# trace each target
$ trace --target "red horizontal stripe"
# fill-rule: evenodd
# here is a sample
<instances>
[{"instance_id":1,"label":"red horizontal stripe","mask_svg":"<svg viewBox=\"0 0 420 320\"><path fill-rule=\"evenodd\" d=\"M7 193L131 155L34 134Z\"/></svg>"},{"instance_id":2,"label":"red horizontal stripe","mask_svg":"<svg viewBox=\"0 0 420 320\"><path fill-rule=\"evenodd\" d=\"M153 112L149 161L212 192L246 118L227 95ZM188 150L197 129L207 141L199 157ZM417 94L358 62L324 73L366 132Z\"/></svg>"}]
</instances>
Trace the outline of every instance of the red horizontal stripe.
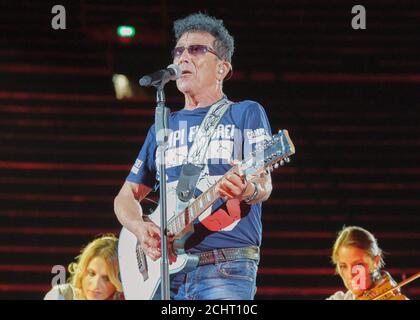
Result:
<instances>
[{"instance_id":1,"label":"red horizontal stripe","mask_svg":"<svg viewBox=\"0 0 420 320\"><path fill-rule=\"evenodd\" d=\"M272 197L266 202L271 205L306 206L312 205L315 206L335 206L340 203L344 203L348 205L361 206L396 206L394 205L412 207L420 205L420 200L414 199L346 199L345 201L338 199L309 198L297 198L281 199Z\"/></svg>"},{"instance_id":2,"label":"red horizontal stripe","mask_svg":"<svg viewBox=\"0 0 420 320\"><path fill-rule=\"evenodd\" d=\"M133 121L124 120L124 122L116 122L114 118L110 118L108 121L104 120L98 121L73 121L54 119L46 120L36 119L0 119L0 126L35 128L51 128L55 127L66 128L98 128L103 129L104 127L111 128L120 128L118 129L133 128L137 129L144 128L148 128L152 123L153 119L148 123L143 122L139 123L137 119ZM144 110L132 110L138 114L142 113L143 116Z\"/></svg>"},{"instance_id":3,"label":"red horizontal stripe","mask_svg":"<svg viewBox=\"0 0 420 320\"><path fill-rule=\"evenodd\" d=\"M306 167L300 168L294 167L286 166L279 169L279 174L294 174L319 174L323 175L328 174L338 174L353 175L357 174L364 175L376 175L380 174L389 175L407 175L420 174L420 167L410 168L368 168L364 167L350 168L335 167L323 168L312 168Z\"/></svg>"},{"instance_id":4,"label":"red horizontal stripe","mask_svg":"<svg viewBox=\"0 0 420 320\"><path fill-rule=\"evenodd\" d=\"M335 174L364 174L362 175L369 174L394 174L396 175L405 174L409 175L414 174L420 174L420 167L412 168L363 168L358 167L360 168L330 168L326 170L329 172ZM321 172L322 168L318 170Z\"/></svg>"},{"instance_id":5,"label":"red horizontal stripe","mask_svg":"<svg viewBox=\"0 0 420 320\"><path fill-rule=\"evenodd\" d=\"M273 238L306 238L310 239L310 238L314 239L319 238L328 238L335 239L336 233L334 232L319 232L299 231L267 231L263 232L263 239L264 237Z\"/></svg>"},{"instance_id":6,"label":"red horizontal stripe","mask_svg":"<svg viewBox=\"0 0 420 320\"><path fill-rule=\"evenodd\" d=\"M277 78L277 74L273 72L268 71L266 72L250 72L248 76L249 76L249 79L255 81L265 81L263 82L270 81L275 81Z\"/></svg>"},{"instance_id":7,"label":"red horizontal stripe","mask_svg":"<svg viewBox=\"0 0 420 320\"><path fill-rule=\"evenodd\" d=\"M307 126L305 129L313 131L315 133L319 132L338 133L366 133L370 134L374 132L377 133L384 133L389 134L390 132L395 133L418 133L420 130L420 128L416 126L409 126L402 124L400 126L396 125L390 126L380 126L374 125L376 126L368 125L364 126L360 125L359 126L349 125L333 126L331 125L322 124L315 126ZM353 116L349 116L349 119L354 118L354 114Z\"/></svg>"},{"instance_id":8,"label":"red horizontal stripe","mask_svg":"<svg viewBox=\"0 0 420 320\"><path fill-rule=\"evenodd\" d=\"M338 183L336 187L338 189L345 189L356 190L360 189L371 190L413 190L420 189L420 183Z\"/></svg>"},{"instance_id":9,"label":"red horizontal stripe","mask_svg":"<svg viewBox=\"0 0 420 320\"><path fill-rule=\"evenodd\" d=\"M120 230L105 228L102 229L94 228L85 229L81 228L68 228L60 227L54 228L48 227L0 227L0 234L16 234L23 235L21 234L30 235L76 235L74 236L87 235L94 236L105 233L110 233L119 234Z\"/></svg>"},{"instance_id":10,"label":"red horizontal stripe","mask_svg":"<svg viewBox=\"0 0 420 320\"><path fill-rule=\"evenodd\" d=\"M402 83L420 83L420 74L361 74L339 73L299 73L287 72L282 75L282 79L289 82L356 82L379 82Z\"/></svg>"},{"instance_id":11,"label":"red horizontal stripe","mask_svg":"<svg viewBox=\"0 0 420 320\"><path fill-rule=\"evenodd\" d=\"M64 107L56 106L22 106L8 105L6 106L1 106L0 110L5 113L28 114L46 114L51 115L55 114L62 115L95 115L99 114L104 115L129 116L145 116L150 117L150 125L152 124L154 112L152 108L148 109L142 108L133 109L135 108L122 108L116 107L111 109L90 107L86 108L69 107L69 106ZM140 128L145 126L145 124L137 123L138 127ZM21 124L23 120L19 120ZM66 121L66 125L70 122ZM33 120L34 122L39 120ZM50 121L55 121L53 120L47 120Z\"/></svg>"},{"instance_id":12,"label":"red horizontal stripe","mask_svg":"<svg viewBox=\"0 0 420 320\"><path fill-rule=\"evenodd\" d=\"M335 239L337 233L333 232L321 232L323 231L318 232L314 231L315 232L307 231L267 231L263 233L263 237L274 238L293 238L322 239L326 238ZM374 235L380 239L420 239L420 232L378 232Z\"/></svg>"},{"instance_id":13,"label":"red horizontal stripe","mask_svg":"<svg viewBox=\"0 0 420 320\"><path fill-rule=\"evenodd\" d=\"M419 206L420 204L420 199L392 199L388 200L376 199L348 199L350 200L346 200L346 203L350 205L367 206L392 206L396 205L401 206Z\"/></svg>"},{"instance_id":14,"label":"red horizontal stripe","mask_svg":"<svg viewBox=\"0 0 420 320\"><path fill-rule=\"evenodd\" d=\"M91 163L93 164L71 163L57 163L35 162L12 162L0 161L0 169L9 169L32 170L55 170L78 171L129 171L132 165L112 164L99 164Z\"/></svg>"},{"instance_id":15,"label":"red horizontal stripe","mask_svg":"<svg viewBox=\"0 0 420 320\"><path fill-rule=\"evenodd\" d=\"M265 296L286 295L292 295L296 296L297 295L307 296L314 295L324 295L326 298L338 291L344 288L321 287L322 288L302 287L286 287L264 286L258 286L257 291L257 295Z\"/></svg>"},{"instance_id":16,"label":"red horizontal stripe","mask_svg":"<svg viewBox=\"0 0 420 320\"><path fill-rule=\"evenodd\" d=\"M57 254L77 254L81 248L76 247L54 246L33 246L13 245L2 245L0 248L0 253L33 253L50 254L52 253Z\"/></svg>"},{"instance_id":17,"label":"red horizontal stripe","mask_svg":"<svg viewBox=\"0 0 420 320\"><path fill-rule=\"evenodd\" d=\"M89 212L61 211L39 210L28 210L24 209L18 210L0 208L0 216L7 217L12 217L35 218L73 218L84 219L82 218L90 219L94 218L103 219L115 219L115 216L113 212ZM143 200L142 203L145 204L152 204L152 201L147 200ZM148 200L149 199L156 201L156 196L148 196Z\"/></svg>"},{"instance_id":18,"label":"red horizontal stripe","mask_svg":"<svg viewBox=\"0 0 420 320\"><path fill-rule=\"evenodd\" d=\"M113 201L113 198L106 196L84 195L71 194L67 195L47 194L27 194L29 193L24 194L8 193L10 194L4 193L0 193L0 200L17 201L39 201L62 202L73 202L77 203L86 202L109 202Z\"/></svg>"},{"instance_id":19,"label":"red horizontal stripe","mask_svg":"<svg viewBox=\"0 0 420 320\"><path fill-rule=\"evenodd\" d=\"M64 75L73 75L96 76L107 76L111 77L113 71L109 68L101 67L102 68L88 67L78 67L72 66L70 67L64 66L42 65L28 64L0 64L0 72L17 73L40 74L46 74L51 75L55 74Z\"/></svg>"},{"instance_id":20,"label":"red horizontal stripe","mask_svg":"<svg viewBox=\"0 0 420 320\"><path fill-rule=\"evenodd\" d=\"M320 214L321 215L305 214L287 214L283 213L280 215L277 213L268 212L264 212L263 221L300 221L304 222L325 221L346 221L349 219L349 215L345 214L341 215L328 215L328 216ZM352 220L365 221L377 221L380 219L381 222L411 222L420 221L420 216L392 214L391 215L387 214L377 213L373 215L365 215L355 214L351 215ZM267 206L271 205L267 201Z\"/></svg>"},{"instance_id":21,"label":"red horizontal stripe","mask_svg":"<svg viewBox=\"0 0 420 320\"><path fill-rule=\"evenodd\" d=\"M336 215L318 215L298 214L300 215L294 214L287 214L283 213L280 215L276 212L269 211L265 211L262 217L263 221L268 221L266 222L275 221L279 222L284 221L300 221L304 222L325 221L340 221L349 219L347 215L342 216ZM270 200L267 200L265 206L271 209L270 204Z\"/></svg>"},{"instance_id":22,"label":"red horizontal stripe","mask_svg":"<svg viewBox=\"0 0 420 320\"><path fill-rule=\"evenodd\" d=\"M395 60L379 59L378 61L378 65L389 67L399 67L397 68L404 67L414 67L416 68L420 67L420 62L416 61L412 61L404 60L405 61L399 60Z\"/></svg>"},{"instance_id":23,"label":"red horizontal stripe","mask_svg":"<svg viewBox=\"0 0 420 320\"><path fill-rule=\"evenodd\" d=\"M57 51L53 51L53 49L49 49L48 51L34 51L37 49L32 47L30 51L26 50L21 50L8 48L6 49L0 49L0 56L7 56L14 57L18 56L27 57L33 57L45 59L46 58L66 58L84 60L87 58L98 60L98 54L96 53L83 52L83 56L79 53L65 52ZM104 62L105 61L106 57L103 57ZM7 27L6 25L1 27Z\"/></svg>"},{"instance_id":24,"label":"red horizontal stripe","mask_svg":"<svg viewBox=\"0 0 420 320\"><path fill-rule=\"evenodd\" d=\"M270 205L280 205L278 206L285 205L298 205L296 206L303 205L307 205L305 206L312 205L335 206L342 200L334 199L310 198L299 198L293 199L291 198L287 199L283 199L271 197L269 200L267 200Z\"/></svg>"},{"instance_id":25,"label":"red horizontal stripe","mask_svg":"<svg viewBox=\"0 0 420 320\"><path fill-rule=\"evenodd\" d=\"M332 110L328 112L316 111L304 111L301 113L303 117L308 118L325 120L326 119L339 119L337 118L345 119L366 118L371 120L374 119L398 119L402 117L406 118L407 117L412 116L416 117L418 115L414 112L404 112L403 114L400 112L395 112L387 110L386 112L363 111L353 110L352 112L334 111ZM321 101L306 100L302 100L297 102L298 106L299 105L310 107L319 108L325 106L327 102ZM334 103L342 103L342 101L338 101ZM328 103L332 103L330 99Z\"/></svg>"},{"instance_id":26,"label":"red horizontal stripe","mask_svg":"<svg viewBox=\"0 0 420 320\"><path fill-rule=\"evenodd\" d=\"M51 285L47 284L18 284L0 283L0 291L3 292L35 292L40 293L38 292L43 292L47 293L51 288Z\"/></svg>"},{"instance_id":27,"label":"red horizontal stripe","mask_svg":"<svg viewBox=\"0 0 420 320\"><path fill-rule=\"evenodd\" d=\"M77 103L86 102L98 102L102 101L119 103L115 96L109 95L86 94L68 93L30 92L22 92L4 91L0 91L0 99L30 100L41 100L54 101L55 103L60 100L65 101L76 101ZM157 103L154 96L145 96L138 96L123 100L121 101L128 102L142 102ZM166 97L166 102L176 103L180 103L183 105L184 102L182 98L176 97Z\"/></svg>"},{"instance_id":28,"label":"red horizontal stripe","mask_svg":"<svg viewBox=\"0 0 420 320\"><path fill-rule=\"evenodd\" d=\"M124 179L104 179L96 178L93 180L90 178L81 179L55 178L30 178L8 177L2 177L0 181L4 184L17 185L61 185L84 186L122 186Z\"/></svg>"},{"instance_id":29,"label":"red horizontal stripe","mask_svg":"<svg viewBox=\"0 0 420 320\"><path fill-rule=\"evenodd\" d=\"M45 273L51 273L52 269L53 266L45 265L0 265L0 272L24 272Z\"/></svg>"},{"instance_id":30,"label":"red horizontal stripe","mask_svg":"<svg viewBox=\"0 0 420 320\"><path fill-rule=\"evenodd\" d=\"M87 102L106 101L108 102L117 101L115 97L116 96L108 95L78 94L56 93L43 92L22 92L4 91L0 91L0 99L30 100L41 100L54 101L54 102L62 100L68 101Z\"/></svg>"},{"instance_id":31,"label":"red horizontal stripe","mask_svg":"<svg viewBox=\"0 0 420 320\"><path fill-rule=\"evenodd\" d=\"M297 275L306 276L304 275L313 276L335 276L335 270L333 266L329 268L303 267L295 268L262 267L258 268L258 274L261 275ZM402 276L408 277L419 272L419 268L389 268L385 269L393 276L396 281L400 281Z\"/></svg>"},{"instance_id":32,"label":"red horizontal stripe","mask_svg":"<svg viewBox=\"0 0 420 320\"><path fill-rule=\"evenodd\" d=\"M68 156L68 155L73 156L82 154L82 158L86 158L90 156L95 156L97 157L101 155L105 158L109 155L110 151L109 146L104 145L100 148L95 145L95 148L85 149L79 148L77 145L73 147L70 146L65 148L48 147L41 147L37 144L34 145L23 148L16 145L12 146L5 146L0 149L0 154L5 155L9 154L13 155L15 159L23 159L27 158L27 155L33 156L36 155L41 155L50 156L53 154L62 158ZM142 144L139 140L138 147Z\"/></svg>"},{"instance_id":33,"label":"red horizontal stripe","mask_svg":"<svg viewBox=\"0 0 420 320\"><path fill-rule=\"evenodd\" d=\"M331 253L331 249L287 249L267 248L263 248L261 254L264 258L264 256L329 256Z\"/></svg>"},{"instance_id":34,"label":"red horizontal stripe","mask_svg":"<svg viewBox=\"0 0 420 320\"><path fill-rule=\"evenodd\" d=\"M337 139L314 139L310 141L297 140L297 144L303 145L320 146L358 146L356 147L365 146L387 146L385 147L394 146L399 146L397 147L406 146L416 146L420 145L420 141L416 139L383 139L379 140L375 139L370 140L366 139L353 139L349 140Z\"/></svg>"},{"instance_id":35,"label":"red horizontal stripe","mask_svg":"<svg viewBox=\"0 0 420 320\"><path fill-rule=\"evenodd\" d=\"M16 210L0 210L0 216L5 217L10 217L19 218L17 217L26 218L64 218L87 219L115 219L114 213L102 213L80 212L74 212L52 211L38 211L24 210L20 211Z\"/></svg>"},{"instance_id":36,"label":"red horizontal stripe","mask_svg":"<svg viewBox=\"0 0 420 320\"><path fill-rule=\"evenodd\" d=\"M363 182L354 183L318 182L279 182L275 181L273 184L274 189L314 189L329 189L333 188L334 190L339 189L344 189L357 190L361 189L366 190L412 190L420 189L420 183L401 183L383 182L379 183Z\"/></svg>"},{"instance_id":37,"label":"red horizontal stripe","mask_svg":"<svg viewBox=\"0 0 420 320\"><path fill-rule=\"evenodd\" d=\"M318 296L321 295L325 296L325 299L332 295L338 291L346 291L346 289L341 287L322 287L318 288L306 287L286 287L264 286L258 286L257 291L257 295L264 296L276 296L280 295L285 296L289 295L294 296L310 296L314 295ZM411 287L405 289L408 296L413 295L420 295L420 287Z\"/></svg>"},{"instance_id":38,"label":"red horizontal stripe","mask_svg":"<svg viewBox=\"0 0 420 320\"><path fill-rule=\"evenodd\" d=\"M283 189L328 189L332 187L333 183L331 182L292 182L294 181L286 182L281 182L273 181L273 188L276 189L278 188ZM335 188L335 184L334 183L334 188Z\"/></svg>"},{"instance_id":39,"label":"red horizontal stripe","mask_svg":"<svg viewBox=\"0 0 420 320\"><path fill-rule=\"evenodd\" d=\"M61 134L57 133L55 134L27 133L1 133L1 138L4 140L10 140L14 141L18 140L31 141L72 141L77 142L81 141L88 142L121 142L123 141L137 143L139 144L145 140L145 136L137 136L121 135L117 136L111 133L108 135L80 134Z\"/></svg>"},{"instance_id":40,"label":"red horizontal stripe","mask_svg":"<svg viewBox=\"0 0 420 320\"><path fill-rule=\"evenodd\" d=\"M333 276L335 275L335 271L333 267L329 268L276 268L262 267L258 269L258 274L265 275L324 275Z\"/></svg>"}]
</instances>

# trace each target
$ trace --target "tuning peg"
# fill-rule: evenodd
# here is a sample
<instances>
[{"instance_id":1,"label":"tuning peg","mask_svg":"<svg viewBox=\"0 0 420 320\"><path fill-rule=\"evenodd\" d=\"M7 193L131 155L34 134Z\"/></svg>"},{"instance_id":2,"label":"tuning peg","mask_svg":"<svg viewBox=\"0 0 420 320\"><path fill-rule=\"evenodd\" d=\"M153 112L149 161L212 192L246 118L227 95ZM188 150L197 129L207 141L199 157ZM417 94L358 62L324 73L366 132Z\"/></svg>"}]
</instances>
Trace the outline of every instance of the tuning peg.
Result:
<instances>
[{"instance_id":1,"label":"tuning peg","mask_svg":"<svg viewBox=\"0 0 420 320\"><path fill-rule=\"evenodd\" d=\"M274 165L274 169L277 169L279 167L279 163L275 163Z\"/></svg>"},{"instance_id":2,"label":"tuning peg","mask_svg":"<svg viewBox=\"0 0 420 320\"><path fill-rule=\"evenodd\" d=\"M279 161L280 166L284 166L285 162L284 160L280 160L280 163Z\"/></svg>"},{"instance_id":3,"label":"tuning peg","mask_svg":"<svg viewBox=\"0 0 420 320\"><path fill-rule=\"evenodd\" d=\"M287 157L285 159L284 157L284 161L287 163L290 163L290 159L291 158Z\"/></svg>"}]
</instances>

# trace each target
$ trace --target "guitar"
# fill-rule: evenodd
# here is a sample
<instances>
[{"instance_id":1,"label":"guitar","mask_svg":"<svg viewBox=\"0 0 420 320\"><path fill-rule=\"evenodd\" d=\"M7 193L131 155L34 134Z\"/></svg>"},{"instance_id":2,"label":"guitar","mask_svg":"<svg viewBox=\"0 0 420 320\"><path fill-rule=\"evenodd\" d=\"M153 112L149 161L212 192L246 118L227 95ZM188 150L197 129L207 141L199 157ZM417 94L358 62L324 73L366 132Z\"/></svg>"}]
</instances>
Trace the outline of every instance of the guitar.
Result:
<instances>
[{"instance_id":1,"label":"guitar","mask_svg":"<svg viewBox=\"0 0 420 320\"><path fill-rule=\"evenodd\" d=\"M277 134L259 145L246 159L236 164L214 184L196 198L191 200L182 208L176 205L178 200L175 192L176 186L168 187L167 204L168 232L174 236L173 249L177 257L176 261L169 265L169 273L173 274L183 270L187 271L197 266L199 257L187 254L184 250L185 241L194 233L193 221L200 216L211 214L211 205L221 197L217 192L217 186L225 176L235 173L249 180L268 170L272 171L280 165L290 161L288 157L295 153L295 148L286 130L280 130ZM136 236L123 227L119 237L118 250L119 263L121 280L124 291L125 299L134 300L147 300L152 299L161 282L160 259L154 261L145 254ZM160 210L158 206L149 217L155 224L160 225Z\"/></svg>"}]
</instances>

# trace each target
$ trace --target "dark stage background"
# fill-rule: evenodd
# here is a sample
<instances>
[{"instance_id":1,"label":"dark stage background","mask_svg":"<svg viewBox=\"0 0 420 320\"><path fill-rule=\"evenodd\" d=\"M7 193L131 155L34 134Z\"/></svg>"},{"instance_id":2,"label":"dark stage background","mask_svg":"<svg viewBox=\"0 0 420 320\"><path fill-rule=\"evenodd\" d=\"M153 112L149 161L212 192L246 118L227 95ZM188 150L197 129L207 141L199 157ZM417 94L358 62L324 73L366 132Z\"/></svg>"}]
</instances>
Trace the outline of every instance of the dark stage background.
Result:
<instances>
[{"instance_id":1,"label":"dark stage background","mask_svg":"<svg viewBox=\"0 0 420 320\"><path fill-rule=\"evenodd\" d=\"M135 82L140 76L169 65L172 45L172 20L200 10L223 19L236 40L233 78L225 83L225 91L232 100L252 99L258 101L265 107L274 130L287 128L296 146L296 153L289 165L276 171L273 176L274 190L270 200L264 204L262 257L258 278L257 299L323 299L343 287L328 257L337 232L345 225L360 225L374 233L385 252L386 267L398 281L420 271L420 150L420 89L420 3L416 1L291 1L159 1L59 1L0 1L0 299L41 299L50 288L53 265L67 265L77 254L81 247L99 233L118 232L120 227L113 212L113 199L128 173L153 119L154 107L154 91L135 88L136 97L116 100L112 79L113 74L125 74ZM66 7L67 30L51 29L51 8L56 3ZM351 7L363 4L367 12L367 30L353 30ZM137 27L137 35L131 43L120 43L115 34L115 27L121 24L131 24ZM166 89L169 106L174 110L181 108L183 99L172 82ZM406 287L405 293L413 298L420 298L420 281Z\"/></svg>"}]
</instances>

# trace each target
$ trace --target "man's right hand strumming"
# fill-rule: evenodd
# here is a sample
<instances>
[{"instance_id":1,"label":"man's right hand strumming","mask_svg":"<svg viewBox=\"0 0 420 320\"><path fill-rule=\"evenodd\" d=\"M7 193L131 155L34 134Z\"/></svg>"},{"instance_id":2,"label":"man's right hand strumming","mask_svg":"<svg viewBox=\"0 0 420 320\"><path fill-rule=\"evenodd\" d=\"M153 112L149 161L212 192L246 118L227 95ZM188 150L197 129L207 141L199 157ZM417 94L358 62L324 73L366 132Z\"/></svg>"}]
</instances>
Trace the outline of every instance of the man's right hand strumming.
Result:
<instances>
[{"instance_id":1,"label":"man's right hand strumming","mask_svg":"<svg viewBox=\"0 0 420 320\"><path fill-rule=\"evenodd\" d=\"M151 221L147 221L145 218L145 221L139 225L138 232L135 233L138 239L145 254L150 257L154 262L161 257L161 244L160 229L155 223Z\"/></svg>"},{"instance_id":2,"label":"man's right hand strumming","mask_svg":"<svg viewBox=\"0 0 420 320\"><path fill-rule=\"evenodd\" d=\"M144 217L144 222L139 225L138 231L136 235L143 249L144 253L154 261L155 261L161 257L161 245L160 228L153 222ZM176 261L176 256L173 250L173 246L172 245L174 238L172 235L168 235L168 243L169 263L171 264Z\"/></svg>"}]
</instances>

